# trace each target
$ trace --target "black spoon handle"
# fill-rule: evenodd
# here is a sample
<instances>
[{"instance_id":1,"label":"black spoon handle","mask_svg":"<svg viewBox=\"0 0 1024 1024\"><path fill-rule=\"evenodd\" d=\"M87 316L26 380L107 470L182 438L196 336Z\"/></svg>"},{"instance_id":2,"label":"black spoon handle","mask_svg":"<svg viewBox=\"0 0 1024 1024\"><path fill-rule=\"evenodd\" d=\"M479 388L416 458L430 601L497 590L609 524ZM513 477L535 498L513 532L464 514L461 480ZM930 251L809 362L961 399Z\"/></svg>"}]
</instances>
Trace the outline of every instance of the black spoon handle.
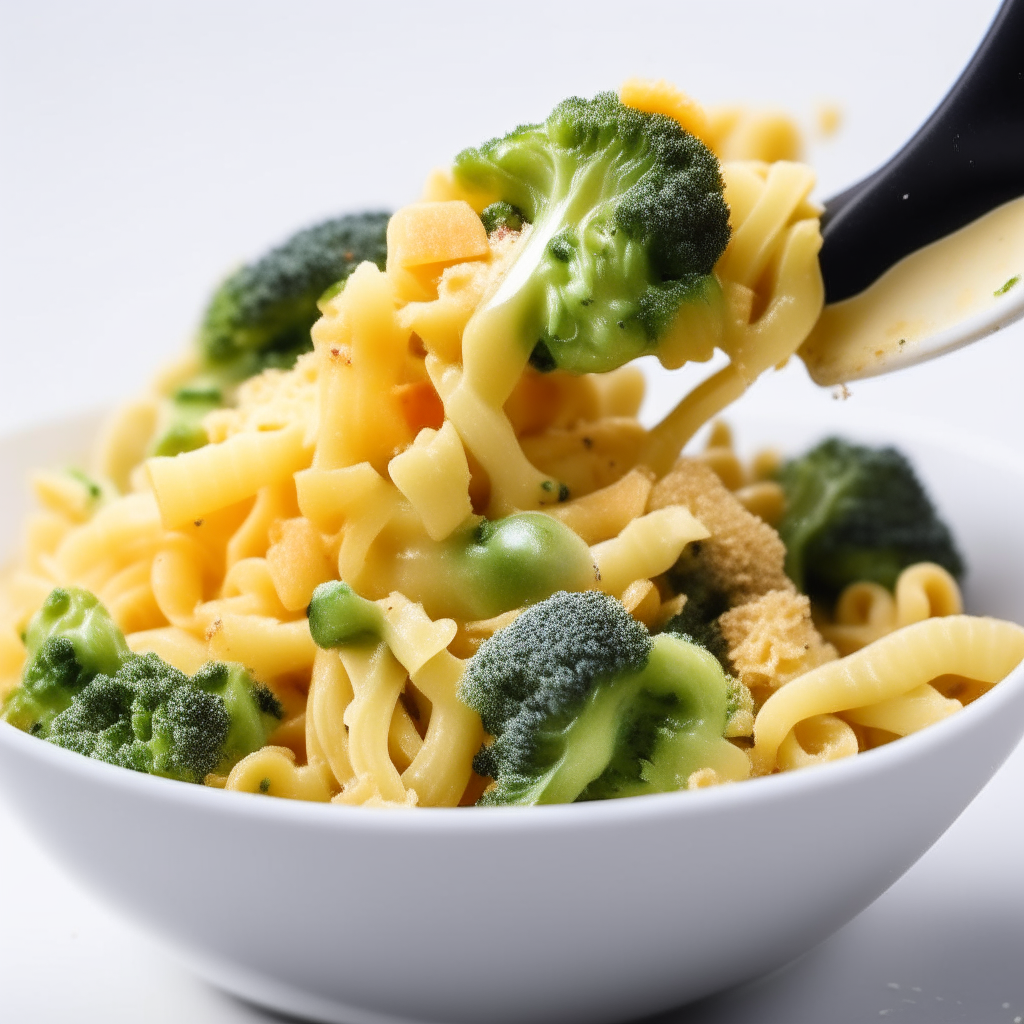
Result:
<instances>
[{"instance_id":1,"label":"black spoon handle","mask_svg":"<svg viewBox=\"0 0 1024 1024\"><path fill-rule=\"evenodd\" d=\"M1024 194L1024 0L1005 0L980 46L947 96L913 138L883 168L826 202L822 223L823 244L820 259L828 304L859 293L904 256L956 230L1003 203Z\"/></svg>"}]
</instances>

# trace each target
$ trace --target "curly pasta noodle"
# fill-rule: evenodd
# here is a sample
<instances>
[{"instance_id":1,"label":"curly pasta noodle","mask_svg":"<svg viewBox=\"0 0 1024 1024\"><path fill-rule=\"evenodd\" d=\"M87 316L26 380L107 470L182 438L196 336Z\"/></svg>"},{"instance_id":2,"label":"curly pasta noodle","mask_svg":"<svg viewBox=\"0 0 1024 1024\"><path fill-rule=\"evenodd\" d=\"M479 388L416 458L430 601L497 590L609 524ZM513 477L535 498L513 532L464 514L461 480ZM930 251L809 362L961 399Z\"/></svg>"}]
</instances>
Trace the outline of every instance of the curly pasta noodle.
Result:
<instances>
[{"instance_id":1,"label":"curly pasta noodle","mask_svg":"<svg viewBox=\"0 0 1024 1024\"><path fill-rule=\"evenodd\" d=\"M919 621L893 633L847 657L826 664L795 679L775 692L761 709L756 718L751 756L755 770L763 774L774 770L780 746L793 728L810 717L862 710L906 697L944 674L954 673L992 685L1002 679L1024 658L1024 628L1000 620L955 615Z\"/></svg>"},{"instance_id":2,"label":"curly pasta noodle","mask_svg":"<svg viewBox=\"0 0 1024 1024\"><path fill-rule=\"evenodd\" d=\"M955 579L942 567L933 563L917 563L903 570L897 580L893 594L877 583L863 581L848 585L838 597L832 623L821 623L821 634L844 655L853 653L898 628L934 616L960 614L963 609L962 597Z\"/></svg>"}]
</instances>

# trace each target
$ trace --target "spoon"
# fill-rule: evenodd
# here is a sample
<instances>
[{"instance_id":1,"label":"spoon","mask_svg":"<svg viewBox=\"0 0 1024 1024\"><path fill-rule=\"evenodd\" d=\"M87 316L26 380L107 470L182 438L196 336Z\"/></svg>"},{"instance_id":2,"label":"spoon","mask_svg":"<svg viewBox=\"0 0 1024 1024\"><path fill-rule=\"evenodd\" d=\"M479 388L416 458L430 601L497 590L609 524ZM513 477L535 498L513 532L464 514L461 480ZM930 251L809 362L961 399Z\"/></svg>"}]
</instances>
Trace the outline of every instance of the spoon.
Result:
<instances>
[{"instance_id":1,"label":"spoon","mask_svg":"<svg viewBox=\"0 0 1024 1024\"><path fill-rule=\"evenodd\" d=\"M827 300L822 317L800 352L814 380L823 386L878 375L938 356L979 339L1024 316L1024 0L1005 0L984 38L956 83L919 131L883 167L825 203L820 260Z\"/></svg>"}]
</instances>

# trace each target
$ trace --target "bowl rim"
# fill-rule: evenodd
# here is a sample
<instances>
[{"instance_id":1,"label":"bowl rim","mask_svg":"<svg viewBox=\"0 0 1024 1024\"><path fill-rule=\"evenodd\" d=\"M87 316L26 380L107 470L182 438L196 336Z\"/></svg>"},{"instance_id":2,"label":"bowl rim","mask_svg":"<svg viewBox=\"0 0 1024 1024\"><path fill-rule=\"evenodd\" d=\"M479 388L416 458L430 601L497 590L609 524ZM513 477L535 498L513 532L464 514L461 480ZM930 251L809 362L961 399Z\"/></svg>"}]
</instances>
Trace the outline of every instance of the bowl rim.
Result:
<instances>
[{"instance_id":1,"label":"bowl rim","mask_svg":"<svg viewBox=\"0 0 1024 1024\"><path fill-rule=\"evenodd\" d=\"M1003 679L962 710L915 733L851 757L804 769L750 778L738 783L612 800L520 807L390 808L351 806L278 798L181 782L126 769L58 747L0 721L0 746L7 746L19 756L41 761L60 772L71 771L107 787L134 795L147 793L165 803L217 809L233 817L327 828L344 833L351 828L373 832L400 832L414 835L464 832L547 831L591 825L623 825L667 817L697 817L753 802L763 805L766 800L784 800L857 780L858 776L886 775L897 765L929 756L936 748L955 743L960 735L971 730L977 718L996 717L1024 691L1024 665L1022 661Z\"/></svg>"},{"instance_id":2,"label":"bowl rim","mask_svg":"<svg viewBox=\"0 0 1024 1024\"><path fill-rule=\"evenodd\" d=\"M151 791L151 798L180 806L191 805L204 810L215 807L226 817L346 831L424 835L472 832L487 834L531 831L544 832L598 825L623 825L670 817L700 817L754 801L783 800L856 780L861 775L887 774L893 766L924 757L972 728L978 717L997 716L1005 705L1013 703L1024 686L1024 661L964 709L919 731L855 756L805 769L748 778L741 783L612 800L521 807L389 808L335 805L230 791L140 773L65 750L0 721L0 746L8 747L17 757L43 761L54 771L71 771L132 795ZM791 412L771 416L741 409L731 411L730 420L740 426L762 422L829 434L848 426L866 433L892 434L896 445L904 438L947 449L994 470L1024 478L1024 457L1003 443L954 429L931 418L900 413L878 418L876 409L845 410L833 418L851 422L838 425ZM83 423L98 424L96 409L0 434L0 445L28 439L34 434Z\"/></svg>"}]
</instances>

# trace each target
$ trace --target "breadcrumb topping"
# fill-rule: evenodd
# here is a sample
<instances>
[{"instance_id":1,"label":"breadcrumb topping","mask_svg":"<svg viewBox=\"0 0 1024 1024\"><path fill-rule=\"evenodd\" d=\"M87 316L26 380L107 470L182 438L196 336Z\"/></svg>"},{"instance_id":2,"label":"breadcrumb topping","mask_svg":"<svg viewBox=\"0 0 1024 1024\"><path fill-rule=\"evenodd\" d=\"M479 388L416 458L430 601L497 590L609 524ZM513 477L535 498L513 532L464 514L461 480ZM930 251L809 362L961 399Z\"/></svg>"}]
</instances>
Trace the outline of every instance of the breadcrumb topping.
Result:
<instances>
[{"instance_id":1,"label":"breadcrumb topping","mask_svg":"<svg viewBox=\"0 0 1024 1024\"><path fill-rule=\"evenodd\" d=\"M729 658L739 679L751 689L779 687L797 676L838 657L835 648L821 637L811 619L810 601L806 596L788 589L771 591L752 601L733 608L720 616L718 622L729 649Z\"/></svg>"},{"instance_id":2,"label":"breadcrumb topping","mask_svg":"<svg viewBox=\"0 0 1024 1024\"><path fill-rule=\"evenodd\" d=\"M712 537L700 542L695 555L695 564L706 577L708 584L727 595L731 606L740 605L771 591L796 591L784 571L785 548L777 532L760 518L745 509L707 464L697 459L681 458L672 470L654 486L646 509L651 511L671 505L683 505L708 528Z\"/></svg>"}]
</instances>

